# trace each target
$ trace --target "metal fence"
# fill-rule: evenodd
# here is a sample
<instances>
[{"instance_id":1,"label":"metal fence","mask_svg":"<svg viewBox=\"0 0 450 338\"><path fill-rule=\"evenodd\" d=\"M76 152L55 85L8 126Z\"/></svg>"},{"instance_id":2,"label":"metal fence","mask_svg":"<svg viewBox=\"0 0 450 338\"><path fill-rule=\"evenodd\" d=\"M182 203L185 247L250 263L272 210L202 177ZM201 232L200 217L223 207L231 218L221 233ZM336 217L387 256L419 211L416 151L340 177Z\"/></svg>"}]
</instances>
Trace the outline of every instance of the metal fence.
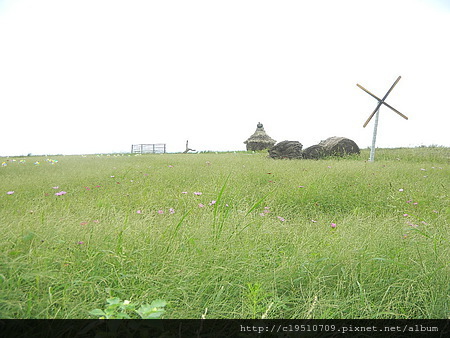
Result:
<instances>
[{"instance_id":1,"label":"metal fence","mask_svg":"<svg viewBox=\"0 0 450 338\"><path fill-rule=\"evenodd\" d=\"M131 153L143 154L148 153L166 153L166 144L134 144L131 149Z\"/></svg>"}]
</instances>

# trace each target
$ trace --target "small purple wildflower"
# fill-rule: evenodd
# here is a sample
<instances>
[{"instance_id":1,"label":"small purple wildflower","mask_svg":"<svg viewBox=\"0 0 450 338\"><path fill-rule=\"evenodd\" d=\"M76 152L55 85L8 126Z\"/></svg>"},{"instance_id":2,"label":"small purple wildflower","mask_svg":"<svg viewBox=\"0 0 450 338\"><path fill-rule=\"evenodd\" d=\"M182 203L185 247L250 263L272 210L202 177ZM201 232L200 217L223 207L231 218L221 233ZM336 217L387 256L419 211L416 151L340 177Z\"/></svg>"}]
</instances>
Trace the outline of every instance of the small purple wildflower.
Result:
<instances>
[{"instance_id":1,"label":"small purple wildflower","mask_svg":"<svg viewBox=\"0 0 450 338\"><path fill-rule=\"evenodd\" d=\"M137 214L141 214L143 212L141 210L137 210L136 212Z\"/></svg>"},{"instance_id":2,"label":"small purple wildflower","mask_svg":"<svg viewBox=\"0 0 450 338\"><path fill-rule=\"evenodd\" d=\"M205 206L201 203L199 204L198 205L199 208L203 208Z\"/></svg>"},{"instance_id":3,"label":"small purple wildflower","mask_svg":"<svg viewBox=\"0 0 450 338\"><path fill-rule=\"evenodd\" d=\"M397 191L402 192L405 190L401 188Z\"/></svg>"},{"instance_id":4,"label":"small purple wildflower","mask_svg":"<svg viewBox=\"0 0 450 338\"><path fill-rule=\"evenodd\" d=\"M82 241L78 241L77 244L80 245L84 244L84 242Z\"/></svg>"},{"instance_id":5,"label":"small purple wildflower","mask_svg":"<svg viewBox=\"0 0 450 338\"><path fill-rule=\"evenodd\" d=\"M170 214L174 214L175 212L176 211L172 208L170 208L169 211Z\"/></svg>"},{"instance_id":6,"label":"small purple wildflower","mask_svg":"<svg viewBox=\"0 0 450 338\"><path fill-rule=\"evenodd\" d=\"M193 194L198 196L202 195L202 192L194 192Z\"/></svg>"},{"instance_id":7,"label":"small purple wildflower","mask_svg":"<svg viewBox=\"0 0 450 338\"><path fill-rule=\"evenodd\" d=\"M215 204L216 204L216 200L212 200L209 204L211 206Z\"/></svg>"},{"instance_id":8,"label":"small purple wildflower","mask_svg":"<svg viewBox=\"0 0 450 338\"><path fill-rule=\"evenodd\" d=\"M279 216L276 217L282 222L286 221L285 220L283 217Z\"/></svg>"},{"instance_id":9,"label":"small purple wildflower","mask_svg":"<svg viewBox=\"0 0 450 338\"><path fill-rule=\"evenodd\" d=\"M164 213L163 210L158 210L158 214L163 214Z\"/></svg>"},{"instance_id":10,"label":"small purple wildflower","mask_svg":"<svg viewBox=\"0 0 450 338\"><path fill-rule=\"evenodd\" d=\"M335 223L331 223L330 227L331 225L331 228L336 228L336 224Z\"/></svg>"},{"instance_id":11,"label":"small purple wildflower","mask_svg":"<svg viewBox=\"0 0 450 338\"><path fill-rule=\"evenodd\" d=\"M189 193L184 191L182 192L181 193L181 194L185 194Z\"/></svg>"},{"instance_id":12,"label":"small purple wildflower","mask_svg":"<svg viewBox=\"0 0 450 338\"><path fill-rule=\"evenodd\" d=\"M64 195L68 192L62 191L55 193L56 196L59 196Z\"/></svg>"},{"instance_id":13,"label":"small purple wildflower","mask_svg":"<svg viewBox=\"0 0 450 338\"><path fill-rule=\"evenodd\" d=\"M16 192L12 191L8 191L7 194L10 195L14 194Z\"/></svg>"},{"instance_id":14,"label":"small purple wildflower","mask_svg":"<svg viewBox=\"0 0 450 338\"><path fill-rule=\"evenodd\" d=\"M311 222L316 223L318 221L311 219Z\"/></svg>"},{"instance_id":15,"label":"small purple wildflower","mask_svg":"<svg viewBox=\"0 0 450 338\"><path fill-rule=\"evenodd\" d=\"M406 213L404 213L403 216L405 217L410 216Z\"/></svg>"}]
</instances>

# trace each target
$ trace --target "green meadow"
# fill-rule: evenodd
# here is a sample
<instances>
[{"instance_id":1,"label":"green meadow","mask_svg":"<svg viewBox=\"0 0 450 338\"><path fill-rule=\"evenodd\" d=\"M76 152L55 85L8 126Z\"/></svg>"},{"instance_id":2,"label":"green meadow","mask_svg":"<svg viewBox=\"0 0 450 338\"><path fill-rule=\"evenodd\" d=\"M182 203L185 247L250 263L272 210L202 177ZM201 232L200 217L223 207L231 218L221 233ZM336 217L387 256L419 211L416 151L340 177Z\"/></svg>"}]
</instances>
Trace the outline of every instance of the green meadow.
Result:
<instances>
[{"instance_id":1,"label":"green meadow","mask_svg":"<svg viewBox=\"0 0 450 338\"><path fill-rule=\"evenodd\" d=\"M162 318L286 318L332 319L337 318L450 318L450 238L449 217L450 149L442 147L401 149L377 149L376 162L368 163L369 150L363 150L361 156L315 160L271 160L263 153L227 153L61 156L0 158L0 225L2 235L0 249L0 318L98 318L103 310L116 304L113 315L140 318L134 309L156 301L163 307Z\"/></svg>"}]
</instances>

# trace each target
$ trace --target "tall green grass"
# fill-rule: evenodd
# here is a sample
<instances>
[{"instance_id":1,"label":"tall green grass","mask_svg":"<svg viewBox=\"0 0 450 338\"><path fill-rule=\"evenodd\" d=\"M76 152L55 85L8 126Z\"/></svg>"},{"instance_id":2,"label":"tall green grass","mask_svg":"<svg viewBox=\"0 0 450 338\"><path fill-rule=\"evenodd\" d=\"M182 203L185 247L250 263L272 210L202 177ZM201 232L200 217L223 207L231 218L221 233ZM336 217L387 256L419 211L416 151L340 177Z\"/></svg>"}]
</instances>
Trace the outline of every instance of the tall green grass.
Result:
<instances>
[{"instance_id":1,"label":"tall green grass","mask_svg":"<svg viewBox=\"0 0 450 338\"><path fill-rule=\"evenodd\" d=\"M6 165L0 167L0 224L3 235L0 250L0 318L90 318L89 311L104 306L106 298L116 297L143 304L159 298L167 301L164 318L278 318L449 318L450 253L449 244L449 148L416 148L411 149L377 149L375 164L365 161L369 154L365 149L359 157L318 160L270 160L264 153L172 154L132 156L63 156L46 158L32 157L1 159Z\"/></svg>"}]
</instances>

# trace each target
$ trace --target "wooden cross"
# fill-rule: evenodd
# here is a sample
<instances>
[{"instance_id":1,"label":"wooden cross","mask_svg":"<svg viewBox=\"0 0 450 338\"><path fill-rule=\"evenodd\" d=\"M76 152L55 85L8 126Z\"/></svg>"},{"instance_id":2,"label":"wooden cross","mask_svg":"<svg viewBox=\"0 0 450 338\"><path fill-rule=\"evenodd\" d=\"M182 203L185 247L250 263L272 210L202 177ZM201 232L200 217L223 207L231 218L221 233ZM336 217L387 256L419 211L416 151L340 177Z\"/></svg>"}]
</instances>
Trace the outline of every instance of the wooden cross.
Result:
<instances>
[{"instance_id":1,"label":"wooden cross","mask_svg":"<svg viewBox=\"0 0 450 338\"><path fill-rule=\"evenodd\" d=\"M375 109L363 125L364 129L376 113L374 129L370 158L369 161L374 162L375 146L376 138L378 122L379 112L380 107L384 104L385 105L408 121L408 117L401 113L397 110L385 102L385 100L390 93L399 81L402 77L400 75L382 99L379 98L363 87L358 84L356 85L374 98L378 101L378 103Z\"/></svg>"}]
</instances>

